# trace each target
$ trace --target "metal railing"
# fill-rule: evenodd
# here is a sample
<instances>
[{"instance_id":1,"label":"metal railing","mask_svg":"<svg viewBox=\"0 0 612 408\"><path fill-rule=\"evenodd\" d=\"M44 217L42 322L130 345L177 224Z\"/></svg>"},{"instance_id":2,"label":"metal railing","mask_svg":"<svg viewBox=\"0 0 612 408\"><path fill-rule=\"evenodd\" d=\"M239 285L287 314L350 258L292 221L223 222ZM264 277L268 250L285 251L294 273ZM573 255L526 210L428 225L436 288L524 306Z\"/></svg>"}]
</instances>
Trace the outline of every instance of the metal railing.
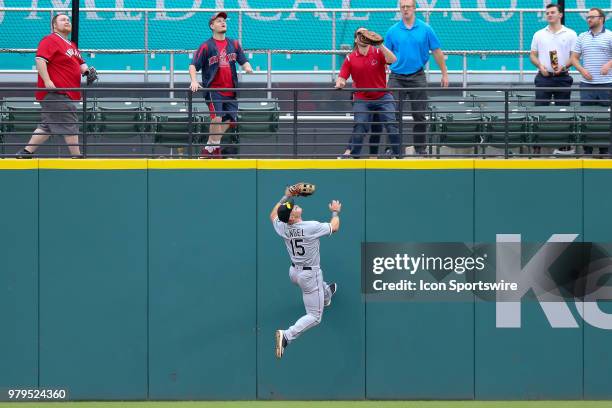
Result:
<instances>
[{"instance_id":1,"label":"metal railing","mask_svg":"<svg viewBox=\"0 0 612 408\"><path fill-rule=\"evenodd\" d=\"M395 13L398 19L399 13L396 8L362 8L348 9L338 8L304 9L282 8L276 9L252 8L254 9L224 9L229 14L233 13L238 15L238 39L242 42L244 35L244 18L262 13L325 13L330 14L331 34L329 50L317 50L275 49L271 43L268 49L250 49L246 43L247 51L254 54L267 54L266 78L269 86L272 73L272 54L302 54L306 53L320 55L329 54L331 58L329 71L319 71L323 74L330 74L333 78L338 70L336 56L346 54L346 50L338 49L338 16L347 18L356 14L371 13ZM518 71L509 70L504 72L511 74L518 73L520 83L524 80L526 69L523 56L529 53L525 46L525 14L542 15L543 9L527 8L516 9L494 8L418 8L428 23L433 15L439 13L453 14L470 13L500 13L508 18L516 12L519 17L516 49L498 50L469 49L469 44L465 44L464 50L444 48L445 54L462 56L462 70L452 70L451 73L461 75L464 86L468 83L468 75L486 72L486 70L470 70L468 66L468 56L473 55L487 56L510 55L518 57ZM152 54L170 55L170 87L174 85L175 73L186 73L186 70L175 70L174 55L191 54L195 50L169 49L157 49L150 47L150 13L178 13L211 14L217 10L208 8L196 9L181 8L173 9L141 8L81 8L83 15L108 12L117 13L142 13L144 26L143 31L142 48L110 50L106 49L84 49L84 52L102 54L143 54L144 81L148 83L151 73L163 74L166 72L150 70L149 65ZM70 12L68 8L45 8L5 7L0 9L0 13L20 12L41 13L49 13L49 20L57 11ZM0 53L35 53L35 49L27 48L2 48ZM565 14L587 13L588 9L566 9ZM5 70L4 73L25 72L20 70ZM298 73L301 71L284 71L281 73ZM131 71L136 75L140 71ZM541 26L546 25L543 20Z\"/></svg>"},{"instance_id":2,"label":"metal railing","mask_svg":"<svg viewBox=\"0 0 612 408\"><path fill-rule=\"evenodd\" d=\"M406 100L406 89L389 89L396 97L392 112L394 121L372 115L364 123L370 130L365 134L356 134L370 139L357 144L365 149L358 157L405 158L429 156L433 158L456 157L577 157L591 154L595 157L607 157L612 137L612 88L589 88L606 92L609 99L599 101L603 106L581 106L581 100L575 98L580 92L579 88L573 88L574 99L551 106L535 106L534 87L468 87L439 89L436 96L430 96L426 110L414 110L410 100ZM211 134L209 106L199 93L195 94L184 88L79 88L83 98L78 102L79 146L83 157L151 157L168 156L180 158L199 158ZM341 157L353 134L354 119L350 92L356 90L375 91L371 89L334 90L329 88L249 89L247 93L271 96L239 99L238 122L221 136L222 157L315 157L332 158ZM1 93L21 94L21 98L6 98L0 101L0 157L15 157L15 153L26 145L40 120L41 107L33 99L34 88L0 88ZM41 145L36 157L63 157L67 155L64 141L55 139ZM388 135L396 131L400 134L399 155L392 151L394 147L389 141L381 143L384 129ZM425 114L424 131L415 129L413 117L417 113ZM159 97L159 93L173 92L177 98ZM414 143L419 134L425 138L424 143ZM536 88L557 92L560 88ZM588 152L593 148L600 148L599 152Z\"/></svg>"}]
</instances>

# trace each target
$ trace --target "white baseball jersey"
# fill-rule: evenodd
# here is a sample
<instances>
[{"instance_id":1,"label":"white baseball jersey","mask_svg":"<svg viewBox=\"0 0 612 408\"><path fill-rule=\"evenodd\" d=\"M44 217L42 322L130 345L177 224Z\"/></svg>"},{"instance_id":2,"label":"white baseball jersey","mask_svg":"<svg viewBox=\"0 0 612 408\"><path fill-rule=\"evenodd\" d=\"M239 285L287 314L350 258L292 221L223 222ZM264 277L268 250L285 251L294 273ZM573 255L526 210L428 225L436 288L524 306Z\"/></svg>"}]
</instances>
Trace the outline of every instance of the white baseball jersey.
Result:
<instances>
[{"instance_id":1,"label":"white baseball jersey","mask_svg":"<svg viewBox=\"0 0 612 408\"><path fill-rule=\"evenodd\" d=\"M303 221L289 225L276 218L273 224L276 232L284 239L288 253L293 264L300 266L320 267L320 259L319 238L326 235L331 235L332 229L330 223L321 223L317 221Z\"/></svg>"}]
</instances>

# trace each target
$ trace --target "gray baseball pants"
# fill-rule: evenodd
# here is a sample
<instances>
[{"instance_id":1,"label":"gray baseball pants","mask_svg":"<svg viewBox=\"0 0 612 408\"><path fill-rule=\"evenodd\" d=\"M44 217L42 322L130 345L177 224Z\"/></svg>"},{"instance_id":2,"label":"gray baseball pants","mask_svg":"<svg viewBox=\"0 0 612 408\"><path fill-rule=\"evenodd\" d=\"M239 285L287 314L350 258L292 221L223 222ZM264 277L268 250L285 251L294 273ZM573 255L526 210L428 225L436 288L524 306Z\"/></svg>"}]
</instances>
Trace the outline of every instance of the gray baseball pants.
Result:
<instances>
[{"instance_id":1,"label":"gray baseball pants","mask_svg":"<svg viewBox=\"0 0 612 408\"><path fill-rule=\"evenodd\" d=\"M310 270L305 270L299 267L290 266L289 275L292 282L301 288L306 314L296 321L295 324L284 331L284 336L289 344L307 330L317 325L321 322L324 308L324 302L328 301L331 295L331 292L327 283L323 281L323 271L318 267L314 267Z\"/></svg>"}]
</instances>

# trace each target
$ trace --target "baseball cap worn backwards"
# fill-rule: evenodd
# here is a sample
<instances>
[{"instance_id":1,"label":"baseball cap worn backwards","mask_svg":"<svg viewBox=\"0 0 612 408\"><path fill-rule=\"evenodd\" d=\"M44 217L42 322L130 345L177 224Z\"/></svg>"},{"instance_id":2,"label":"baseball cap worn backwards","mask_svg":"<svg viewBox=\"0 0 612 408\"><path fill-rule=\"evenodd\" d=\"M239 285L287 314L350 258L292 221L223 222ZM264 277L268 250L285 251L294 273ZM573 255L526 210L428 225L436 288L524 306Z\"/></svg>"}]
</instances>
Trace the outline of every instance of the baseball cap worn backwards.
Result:
<instances>
[{"instance_id":1,"label":"baseball cap worn backwards","mask_svg":"<svg viewBox=\"0 0 612 408\"><path fill-rule=\"evenodd\" d=\"M291 199L279 205L277 212L277 215L280 221L287 223L289 220L292 211L294 207L294 201Z\"/></svg>"},{"instance_id":2,"label":"baseball cap worn backwards","mask_svg":"<svg viewBox=\"0 0 612 408\"><path fill-rule=\"evenodd\" d=\"M214 14L213 14L209 20L209 25L213 23L214 20L220 17L227 19L227 15L226 13L221 11L222 12L218 12Z\"/></svg>"}]
</instances>

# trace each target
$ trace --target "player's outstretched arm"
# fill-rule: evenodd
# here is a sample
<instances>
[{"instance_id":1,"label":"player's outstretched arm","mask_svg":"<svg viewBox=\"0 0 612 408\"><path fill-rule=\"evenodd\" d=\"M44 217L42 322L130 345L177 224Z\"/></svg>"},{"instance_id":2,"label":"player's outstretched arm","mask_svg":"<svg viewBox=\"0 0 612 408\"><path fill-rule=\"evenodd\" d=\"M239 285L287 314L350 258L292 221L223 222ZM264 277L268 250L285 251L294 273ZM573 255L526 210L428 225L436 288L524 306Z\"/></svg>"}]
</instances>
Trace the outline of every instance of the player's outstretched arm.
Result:
<instances>
[{"instance_id":1,"label":"player's outstretched arm","mask_svg":"<svg viewBox=\"0 0 612 408\"><path fill-rule=\"evenodd\" d=\"M287 201L293 194L290 193L288 186L285 190L284 196L281 199L273 208L269 216L270 217L270 221L274 222L274 221L277 217L277 215L278 207Z\"/></svg>"},{"instance_id":2,"label":"player's outstretched arm","mask_svg":"<svg viewBox=\"0 0 612 408\"><path fill-rule=\"evenodd\" d=\"M338 231L340 227L340 222L339 213L341 210L341 203L337 200L331 200L333 201L329 204L329 208L331 212L332 210L332 217L330 221L332 232L333 233Z\"/></svg>"}]
</instances>

